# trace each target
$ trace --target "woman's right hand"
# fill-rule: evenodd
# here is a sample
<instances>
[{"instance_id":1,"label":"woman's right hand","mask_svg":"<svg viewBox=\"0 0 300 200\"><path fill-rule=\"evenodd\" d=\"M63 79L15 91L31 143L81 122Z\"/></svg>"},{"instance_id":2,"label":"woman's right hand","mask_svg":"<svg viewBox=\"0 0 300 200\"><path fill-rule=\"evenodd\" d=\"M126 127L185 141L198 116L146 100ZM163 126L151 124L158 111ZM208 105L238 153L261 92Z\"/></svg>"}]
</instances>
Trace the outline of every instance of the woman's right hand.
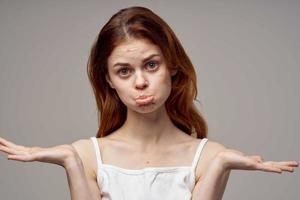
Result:
<instances>
[{"instance_id":1,"label":"woman's right hand","mask_svg":"<svg viewBox=\"0 0 300 200\"><path fill-rule=\"evenodd\" d=\"M59 165L65 168L67 167L65 166L74 160L75 160L79 157L75 149L72 145L64 144L65 145L60 145L48 148L34 147L28 147L15 144L5 139L0 137L0 151L1 151L7 154L7 159L12 160L26 162L31 162L36 161L55 164Z\"/></svg>"}]
</instances>

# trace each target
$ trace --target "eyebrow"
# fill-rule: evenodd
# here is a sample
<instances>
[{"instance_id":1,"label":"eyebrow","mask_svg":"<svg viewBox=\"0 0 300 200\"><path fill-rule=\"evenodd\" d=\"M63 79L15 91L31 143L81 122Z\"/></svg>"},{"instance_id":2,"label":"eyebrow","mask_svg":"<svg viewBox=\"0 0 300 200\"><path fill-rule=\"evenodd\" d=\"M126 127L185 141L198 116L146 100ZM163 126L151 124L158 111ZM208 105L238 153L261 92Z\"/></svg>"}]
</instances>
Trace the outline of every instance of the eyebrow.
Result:
<instances>
[{"instance_id":1,"label":"eyebrow","mask_svg":"<svg viewBox=\"0 0 300 200\"><path fill-rule=\"evenodd\" d=\"M161 56L158 54L153 54L149 56L144 59L143 58L143 63L144 63L152 58L156 56ZM128 63L124 63L118 62L114 64L113 67L120 66L127 66L131 65Z\"/></svg>"}]
</instances>

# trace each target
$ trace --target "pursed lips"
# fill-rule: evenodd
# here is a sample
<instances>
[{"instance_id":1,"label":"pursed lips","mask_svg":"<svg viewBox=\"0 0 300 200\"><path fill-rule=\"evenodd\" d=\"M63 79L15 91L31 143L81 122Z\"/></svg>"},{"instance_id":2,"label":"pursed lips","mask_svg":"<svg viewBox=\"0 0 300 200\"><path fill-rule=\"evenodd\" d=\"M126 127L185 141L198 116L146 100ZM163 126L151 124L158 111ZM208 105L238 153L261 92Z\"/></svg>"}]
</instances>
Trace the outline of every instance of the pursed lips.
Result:
<instances>
[{"instance_id":1,"label":"pursed lips","mask_svg":"<svg viewBox=\"0 0 300 200\"><path fill-rule=\"evenodd\" d=\"M154 96L152 95L142 95L140 96L135 99L136 103L142 105L143 104L147 104L151 102L152 100L153 102Z\"/></svg>"}]
</instances>

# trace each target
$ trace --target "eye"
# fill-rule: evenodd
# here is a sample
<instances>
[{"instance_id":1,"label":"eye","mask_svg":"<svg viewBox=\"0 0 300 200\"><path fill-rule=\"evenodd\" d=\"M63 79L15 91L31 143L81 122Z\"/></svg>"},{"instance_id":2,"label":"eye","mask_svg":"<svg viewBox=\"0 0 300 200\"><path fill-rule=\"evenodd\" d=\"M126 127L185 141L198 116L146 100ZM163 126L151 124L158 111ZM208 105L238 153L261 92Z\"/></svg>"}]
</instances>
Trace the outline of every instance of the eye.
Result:
<instances>
[{"instance_id":1,"label":"eye","mask_svg":"<svg viewBox=\"0 0 300 200\"><path fill-rule=\"evenodd\" d=\"M146 66L147 68L153 71L154 70L158 67L158 62L156 61L151 61L147 63Z\"/></svg>"},{"instance_id":2,"label":"eye","mask_svg":"<svg viewBox=\"0 0 300 200\"><path fill-rule=\"evenodd\" d=\"M127 76L130 70L129 68L125 67L124 67L120 69L116 72L120 75L123 76Z\"/></svg>"}]
</instances>

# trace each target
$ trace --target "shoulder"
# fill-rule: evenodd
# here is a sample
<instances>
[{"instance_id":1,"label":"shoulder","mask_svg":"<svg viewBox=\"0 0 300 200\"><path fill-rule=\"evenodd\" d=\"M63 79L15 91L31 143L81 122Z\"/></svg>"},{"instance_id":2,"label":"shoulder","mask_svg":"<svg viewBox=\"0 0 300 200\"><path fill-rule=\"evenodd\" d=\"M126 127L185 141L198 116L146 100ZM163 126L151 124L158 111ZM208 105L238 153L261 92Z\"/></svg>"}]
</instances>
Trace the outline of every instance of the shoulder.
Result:
<instances>
[{"instance_id":1,"label":"shoulder","mask_svg":"<svg viewBox=\"0 0 300 200\"><path fill-rule=\"evenodd\" d=\"M95 160L96 160L95 157L96 157L95 150L92 143L91 139L80 139L76 141L75 141L72 143L71 144L75 149L83 163L85 170L88 175L95 176L96 178L96 168L97 168Z\"/></svg>"},{"instance_id":2,"label":"shoulder","mask_svg":"<svg viewBox=\"0 0 300 200\"><path fill-rule=\"evenodd\" d=\"M96 154L91 139L79 139L81 140L74 141L71 145L74 147L78 154L82 162L82 163L87 180L87 183L94 199L98 199L101 195L101 192L98 185L97 178L97 171Z\"/></svg>"},{"instance_id":3,"label":"shoulder","mask_svg":"<svg viewBox=\"0 0 300 200\"><path fill-rule=\"evenodd\" d=\"M92 149L92 143L90 139L80 139L76 141L75 141L72 143L71 144L76 150L80 157L82 156L86 157L85 156L89 155L89 154Z\"/></svg>"},{"instance_id":4,"label":"shoulder","mask_svg":"<svg viewBox=\"0 0 300 200\"><path fill-rule=\"evenodd\" d=\"M218 142L210 140L209 138L208 141L207 141L204 149L203 150L205 155L209 157L214 157L220 152L226 149L226 147L222 144Z\"/></svg>"},{"instance_id":5,"label":"shoulder","mask_svg":"<svg viewBox=\"0 0 300 200\"><path fill-rule=\"evenodd\" d=\"M208 139L208 140L203 148L203 149L200 156L196 170L196 173L197 181L203 177L203 176L206 172L213 159L217 156L219 152L223 151L227 148L224 145L218 142Z\"/></svg>"}]
</instances>

